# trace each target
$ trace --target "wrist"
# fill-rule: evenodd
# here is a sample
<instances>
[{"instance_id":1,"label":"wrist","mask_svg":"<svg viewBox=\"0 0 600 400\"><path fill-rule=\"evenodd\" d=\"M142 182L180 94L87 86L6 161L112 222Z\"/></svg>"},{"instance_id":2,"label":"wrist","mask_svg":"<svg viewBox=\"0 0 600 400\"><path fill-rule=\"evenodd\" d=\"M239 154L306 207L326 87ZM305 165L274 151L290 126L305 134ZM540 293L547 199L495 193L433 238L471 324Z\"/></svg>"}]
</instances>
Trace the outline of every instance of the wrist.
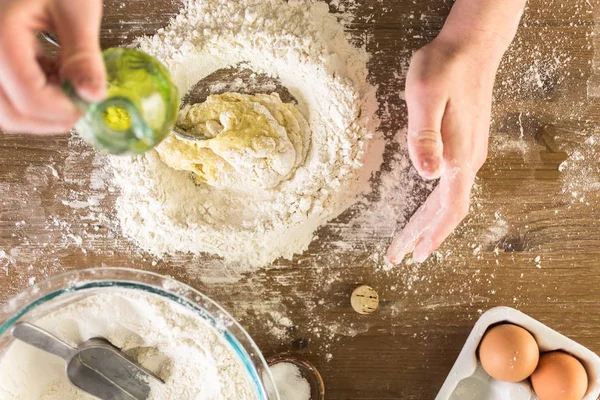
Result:
<instances>
[{"instance_id":1,"label":"wrist","mask_svg":"<svg viewBox=\"0 0 600 400\"><path fill-rule=\"evenodd\" d=\"M438 36L435 41L440 43L447 48L451 49L458 54L468 54L474 61L480 65L497 68L511 43L514 35L509 37L500 35L494 32L483 30L473 26L463 26L459 28L448 24L446 24Z\"/></svg>"},{"instance_id":2,"label":"wrist","mask_svg":"<svg viewBox=\"0 0 600 400\"><path fill-rule=\"evenodd\" d=\"M505 0L501 1L495 0L456 0L452 10L438 38L444 44L475 57L477 62L499 64L504 54L515 37L521 17L523 13L526 0Z\"/></svg>"}]
</instances>

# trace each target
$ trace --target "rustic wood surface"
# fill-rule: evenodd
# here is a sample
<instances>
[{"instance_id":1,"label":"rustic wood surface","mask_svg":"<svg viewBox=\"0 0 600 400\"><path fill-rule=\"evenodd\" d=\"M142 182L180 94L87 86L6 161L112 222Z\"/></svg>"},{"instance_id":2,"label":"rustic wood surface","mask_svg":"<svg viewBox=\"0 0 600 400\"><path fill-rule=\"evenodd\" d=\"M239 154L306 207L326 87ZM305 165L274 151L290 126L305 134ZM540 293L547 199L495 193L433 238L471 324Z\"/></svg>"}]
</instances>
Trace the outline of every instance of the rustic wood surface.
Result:
<instances>
[{"instance_id":1,"label":"rustic wood surface","mask_svg":"<svg viewBox=\"0 0 600 400\"><path fill-rule=\"evenodd\" d=\"M433 260L421 265L404 264L390 271L381 270L378 256L391 238L352 224L352 210L318 232L318 238L303 256L244 276L235 283L235 271L208 257L197 259L181 256L157 261L138 250L110 224L115 192L104 186L93 192L109 223L101 222L84 207L73 206L73 200L86 201L97 160L89 149L65 137L47 138L1 135L0 148L0 302L35 282L64 270L101 266L125 266L168 274L203 291L235 314L267 356L290 351L310 359L320 370L327 386L327 399L434 399L480 312L497 305L514 306L600 354L600 175L597 164L600 142L594 142L600 123L599 80L593 32L599 27L600 10L592 10L594 0L531 0L518 37L503 64L497 83L489 161L479 175L471 215ZM392 118L384 119L383 130L390 139L405 122L405 110L399 93L404 87L402 73L410 54L436 36L451 6L452 1L356 0L357 18L347 29L374 55L370 65L372 82L380 85L381 98L388 101ZM178 11L179 2L170 0L107 0L101 44L105 47L127 44L136 37L157 31ZM352 289L363 282L377 289L383 302L375 314L363 317L353 312L349 302ZM285 315L294 323L279 330L277 315ZM339 239L352 230L354 240L344 246Z\"/></svg>"}]
</instances>

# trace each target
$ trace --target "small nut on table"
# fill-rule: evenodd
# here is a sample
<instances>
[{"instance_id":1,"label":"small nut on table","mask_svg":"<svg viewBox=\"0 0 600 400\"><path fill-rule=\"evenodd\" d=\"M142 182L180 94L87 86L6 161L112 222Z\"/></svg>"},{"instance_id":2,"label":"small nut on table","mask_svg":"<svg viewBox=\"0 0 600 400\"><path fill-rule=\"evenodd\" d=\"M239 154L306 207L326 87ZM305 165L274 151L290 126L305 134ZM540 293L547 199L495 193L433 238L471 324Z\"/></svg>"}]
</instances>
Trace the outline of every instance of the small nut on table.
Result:
<instances>
[{"instance_id":1,"label":"small nut on table","mask_svg":"<svg viewBox=\"0 0 600 400\"><path fill-rule=\"evenodd\" d=\"M364 285L355 289L351 297L351 304L353 308L357 313L365 315L370 314L375 311L378 307L379 303L379 297L377 293L374 289L369 286Z\"/></svg>"}]
</instances>

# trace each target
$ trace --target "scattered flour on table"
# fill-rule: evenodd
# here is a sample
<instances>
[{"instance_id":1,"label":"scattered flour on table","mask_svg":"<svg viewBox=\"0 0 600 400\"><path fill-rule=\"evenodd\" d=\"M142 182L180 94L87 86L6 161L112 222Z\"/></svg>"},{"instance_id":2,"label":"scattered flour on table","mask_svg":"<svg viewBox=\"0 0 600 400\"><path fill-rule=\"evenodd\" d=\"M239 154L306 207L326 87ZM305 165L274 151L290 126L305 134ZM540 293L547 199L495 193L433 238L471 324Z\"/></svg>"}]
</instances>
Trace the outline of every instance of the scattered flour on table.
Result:
<instances>
[{"instance_id":1,"label":"scattered flour on table","mask_svg":"<svg viewBox=\"0 0 600 400\"><path fill-rule=\"evenodd\" d=\"M158 375L165 383L152 385L151 399L170 400L228 400L232 399L253 400L258 398L249 374L235 352L205 320L178 304L154 295L119 289L109 289L89 296L59 308L34 323L74 346L94 337L104 337L142 365ZM67 379L64 362L59 358L20 342L14 342L0 360L0 397L4 400L91 400L95 398L73 387Z\"/></svg>"},{"instance_id":2,"label":"scattered flour on table","mask_svg":"<svg viewBox=\"0 0 600 400\"><path fill-rule=\"evenodd\" d=\"M298 101L298 108L308 122L312 131L311 146L304 164L298 167L293 175L273 189L260 188L251 193L212 187L194 182L189 172L176 171L166 166L154 151L139 158L114 158L115 181L122 190L117 206L122 231L143 249L157 256L179 252L196 254L205 252L219 255L228 261L253 266L267 265L279 257L289 258L307 248L317 228L340 214L355 202L358 194L368 189L370 176L381 164L382 144L376 131L379 121L375 114L378 108L374 87L367 82L367 53L352 46L337 18L324 2L298 2L244 0L229 2L210 0L186 1L184 8L168 27L153 37L140 39L137 43L141 49L157 57L167 65L182 93L215 71L240 65L278 79Z\"/></svg>"}]
</instances>

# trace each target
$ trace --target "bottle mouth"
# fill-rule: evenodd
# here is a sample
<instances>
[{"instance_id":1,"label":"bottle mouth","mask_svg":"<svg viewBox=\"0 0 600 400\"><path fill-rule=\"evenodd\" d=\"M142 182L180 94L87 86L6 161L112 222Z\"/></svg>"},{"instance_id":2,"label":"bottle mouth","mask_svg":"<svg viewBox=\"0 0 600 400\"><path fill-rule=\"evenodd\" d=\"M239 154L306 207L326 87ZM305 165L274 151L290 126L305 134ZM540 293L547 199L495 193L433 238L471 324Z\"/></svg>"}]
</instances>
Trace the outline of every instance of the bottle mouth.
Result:
<instances>
[{"instance_id":1,"label":"bottle mouth","mask_svg":"<svg viewBox=\"0 0 600 400\"><path fill-rule=\"evenodd\" d=\"M63 90L77 107L85 113L84 117L93 131L88 139L112 153L119 154L131 152L140 154L153 147L157 144L154 133L142 117L138 108L132 101L124 97L111 97L100 103L89 103L80 97L71 83L67 81L63 83Z\"/></svg>"},{"instance_id":2,"label":"bottle mouth","mask_svg":"<svg viewBox=\"0 0 600 400\"><path fill-rule=\"evenodd\" d=\"M132 125L132 119L130 110L126 109L126 108L119 105L111 105L104 108L103 113L103 117L105 126L110 129L116 131L127 131L131 129Z\"/></svg>"},{"instance_id":3,"label":"bottle mouth","mask_svg":"<svg viewBox=\"0 0 600 400\"><path fill-rule=\"evenodd\" d=\"M155 143L154 133L148 126L143 118L142 118L138 109L129 99L121 97L112 97L100 103L90 105L87 111L87 115L91 120L92 126L95 126L99 134L96 138L100 145L114 149L117 153L119 148L126 152L143 153L148 147L154 147ZM139 146L139 151L134 150Z\"/></svg>"},{"instance_id":4,"label":"bottle mouth","mask_svg":"<svg viewBox=\"0 0 600 400\"><path fill-rule=\"evenodd\" d=\"M138 109L129 99L122 97L114 97L97 104L92 105L95 123L106 132L116 135L123 135L133 137L139 140L145 141L150 140L153 134L140 114Z\"/></svg>"}]
</instances>

